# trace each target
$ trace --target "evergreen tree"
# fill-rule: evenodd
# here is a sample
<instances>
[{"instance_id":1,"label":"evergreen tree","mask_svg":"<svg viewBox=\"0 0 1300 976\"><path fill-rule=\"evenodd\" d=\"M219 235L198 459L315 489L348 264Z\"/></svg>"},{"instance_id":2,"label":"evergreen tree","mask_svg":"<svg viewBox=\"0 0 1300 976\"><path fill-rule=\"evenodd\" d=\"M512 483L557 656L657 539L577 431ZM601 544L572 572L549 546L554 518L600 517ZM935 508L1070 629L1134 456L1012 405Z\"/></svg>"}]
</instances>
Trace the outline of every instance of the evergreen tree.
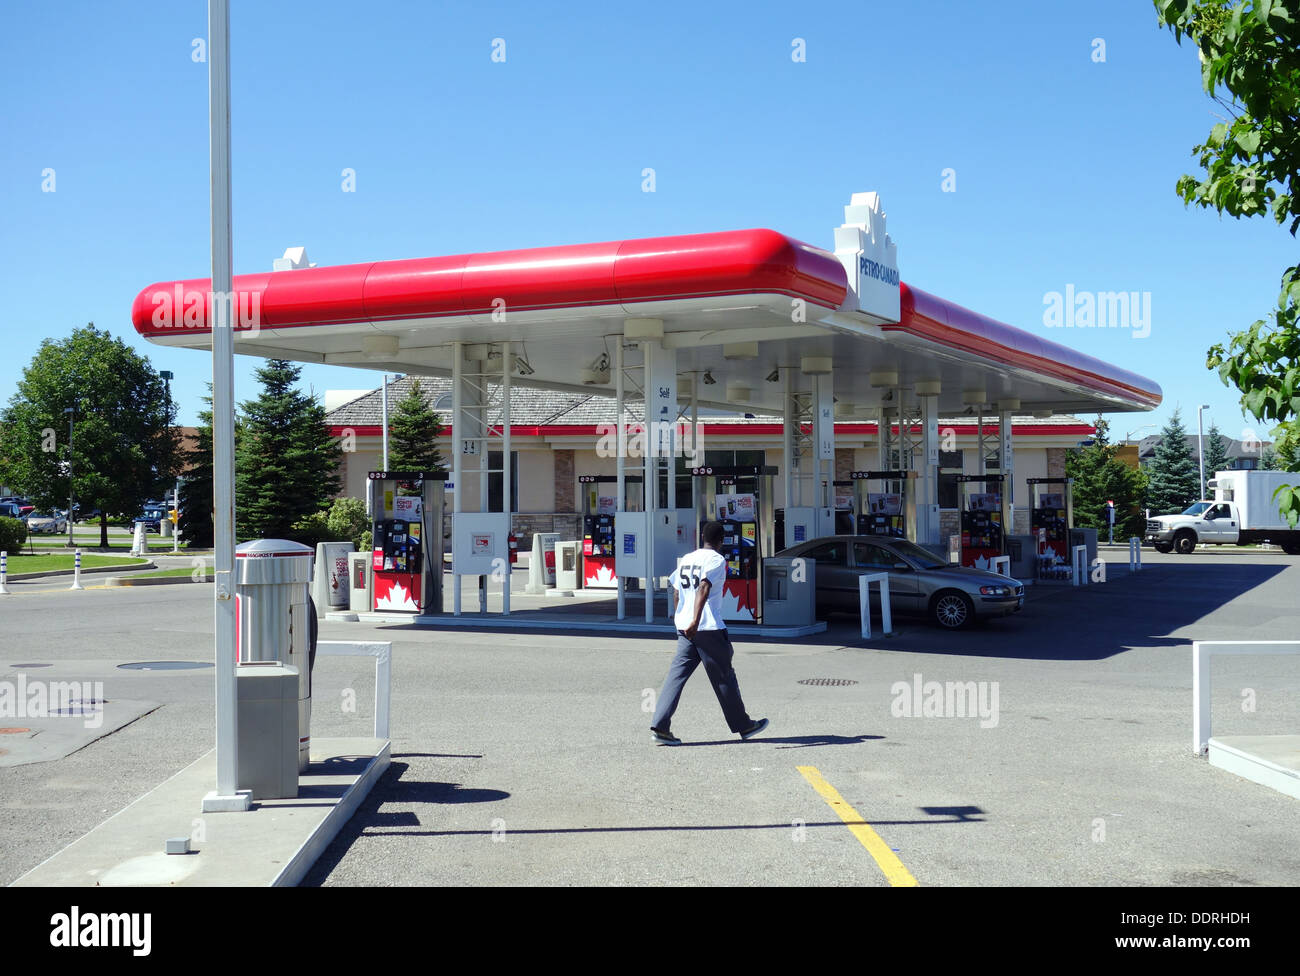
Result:
<instances>
[{"instance_id":1,"label":"evergreen tree","mask_svg":"<svg viewBox=\"0 0 1300 976\"><path fill-rule=\"evenodd\" d=\"M1275 452L1270 449L1265 449L1262 455L1260 466L1262 470L1280 470L1278 458Z\"/></svg>"},{"instance_id":2,"label":"evergreen tree","mask_svg":"<svg viewBox=\"0 0 1300 976\"><path fill-rule=\"evenodd\" d=\"M236 512L237 532L241 538L287 538L296 522L323 509L338 491L339 443L329 435L323 407L293 387L302 369L288 361L273 359L255 373L264 388L258 399L243 403L242 435L236 449Z\"/></svg>"},{"instance_id":3,"label":"evergreen tree","mask_svg":"<svg viewBox=\"0 0 1300 976\"><path fill-rule=\"evenodd\" d=\"M1176 410L1161 432L1161 440L1149 465L1146 504L1154 515L1178 513L1200 497L1198 463L1188 446L1186 433L1181 420L1180 411Z\"/></svg>"},{"instance_id":4,"label":"evergreen tree","mask_svg":"<svg viewBox=\"0 0 1300 976\"><path fill-rule=\"evenodd\" d=\"M1222 470L1228 470L1230 464L1227 446L1215 423L1212 423L1208 432L1204 435L1203 444L1203 453L1205 477L1207 482L1212 479L1216 472Z\"/></svg>"},{"instance_id":5,"label":"evergreen tree","mask_svg":"<svg viewBox=\"0 0 1300 976\"><path fill-rule=\"evenodd\" d=\"M1145 523L1141 505L1146 486L1146 476L1123 461L1118 456L1119 446L1109 442L1109 423L1098 416L1094 443L1088 447L1066 453L1066 476L1074 479L1073 492L1074 524L1078 527L1097 528L1100 538L1106 538L1108 531L1107 502L1113 500L1116 508L1115 536L1118 540L1141 534Z\"/></svg>"},{"instance_id":6,"label":"evergreen tree","mask_svg":"<svg viewBox=\"0 0 1300 976\"><path fill-rule=\"evenodd\" d=\"M194 448L182 454L188 468L180 489L179 521L178 530L179 538L190 548L211 548L214 544L213 513L214 499L213 490L213 445L211 384L208 383L209 395L202 398L209 408L200 412Z\"/></svg>"},{"instance_id":7,"label":"evergreen tree","mask_svg":"<svg viewBox=\"0 0 1300 976\"><path fill-rule=\"evenodd\" d=\"M399 401L389 425L390 441L389 466L392 471L436 471L445 467L445 462L435 444L435 439L442 434L444 429L437 414L431 408L424 394L419 379L414 379L406 396Z\"/></svg>"}]
</instances>

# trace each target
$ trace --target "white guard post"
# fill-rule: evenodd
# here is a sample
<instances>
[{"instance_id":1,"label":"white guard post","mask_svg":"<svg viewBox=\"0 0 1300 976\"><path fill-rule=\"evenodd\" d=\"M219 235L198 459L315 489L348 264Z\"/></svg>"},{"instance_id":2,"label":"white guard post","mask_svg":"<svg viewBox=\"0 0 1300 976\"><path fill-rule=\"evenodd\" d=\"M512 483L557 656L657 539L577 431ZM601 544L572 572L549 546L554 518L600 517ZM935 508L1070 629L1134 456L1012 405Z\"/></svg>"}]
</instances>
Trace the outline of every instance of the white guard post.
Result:
<instances>
[{"instance_id":1,"label":"white guard post","mask_svg":"<svg viewBox=\"0 0 1300 976\"><path fill-rule=\"evenodd\" d=\"M1139 537L1130 537L1129 544L1129 567L1130 571L1139 571L1141 568L1141 541Z\"/></svg>"},{"instance_id":2,"label":"white guard post","mask_svg":"<svg viewBox=\"0 0 1300 976\"><path fill-rule=\"evenodd\" d=\"M872 635L869 594L870 584L874 582L879 584L882 614L882 635L887 636L892 635L892 620L889 591L889 580L888 573L870 573L859 576L861 627L862 639L870 639Z\"/></svg>"},{"instance_id":3,"label":"white guard post","mask_svg":"<svg viewBox=\"0 0 1300 976\"><path fill-rule=\"evenodd\" d=\"M1211 682L1210 661L1211 655L1282 654L1300 654L1300 641L1243 641L1209 642L1195 641L1193 645L1193 753L1199 755L1207 754L1211 731Z\"/></svg>"},{"instance_id":4,"label":"white guard post","mask_svg":"<svg viewBox=\"0 0 1300 976\"><path fill-rule=\"evenodd\" d=\"M7 586L7 551L0 553L0 595L7 594L10 592Z\"/></svg>"},{"instance_id":5,"label":"white guard post","mask_svg":"<svg viewBox=\"0 0 1300 976\"><path fill-rule=\"evenodd\" d=\"M992 571L1001 575L1011 577L1010 560L1009 556L1004 555L993 557L991 561Z\"/></svg>"},{"instance_id":6,"label":"white guard post","mask_svg":"<svg viewBox=\"0 0 1300 976\"><path fill-rule=\"evenodd\" d=\"M317 654L331 656L370 656L375 658L375 703L374 736L379 739L390 739L391 685L391 642L365 642L317 641Z\"/></svg>"},{"instance_id":7,"label":"white guard post","mask_svg":"<svg viewBox=\"0 0 1300 976\"><path fill-rule=\"evenodd\" d=\"M1087 546L1075 546L1072 550L1072 586L1079 586L1088 585Z\"/></svg>"},{"instance_id":8,"label":"white guard post","mask_svg":"<svg viewBox=\"0 0 1300 976\"><path fill-rule=\"evenodd\" d=\"M69 589L72 590L80 590L84 589L80 581L81 563L81 549L76 549L74 559L74 575L72 584Z\"/></svg>"}]
</instances>

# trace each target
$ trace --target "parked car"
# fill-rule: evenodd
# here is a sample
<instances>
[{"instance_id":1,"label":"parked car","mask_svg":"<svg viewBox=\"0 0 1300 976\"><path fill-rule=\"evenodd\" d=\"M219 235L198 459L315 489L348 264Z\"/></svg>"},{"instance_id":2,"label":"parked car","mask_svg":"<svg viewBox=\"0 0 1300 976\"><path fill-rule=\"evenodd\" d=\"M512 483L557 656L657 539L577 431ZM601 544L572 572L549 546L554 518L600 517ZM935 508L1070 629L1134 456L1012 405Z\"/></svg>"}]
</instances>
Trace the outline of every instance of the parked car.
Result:
<instances>
[{"instance_id":1,"label":"parked car","mask_svg":"<svg viewBox=\"0 0 1300 976\"><path fill-rule=\"evenodd\" d=\"M163 518L167 517L167 513L162 508L146 508L141 516L134 519L134 524L144 523L146 527L146 532L161 532L160 524Z\"/></svg>"},{"instance_id":2,"label":"parked car","mask_svg":"<svg viewBox=\"0 0 1300 976\"><path fill-rule=\"evenodd\" d=\"M1017 613L1024 607L1024 586L1014 579L987 571L957 566L904 539L880 536L841 535L810 540L778 553L782 558L803 557L815 560L816 605L819 615L833 612L860 613L859 577L865 573L888 572L891 614L923 616L945 629L963 628L973 621ZM870 587L873 612L879 612L879 587Z\"/></svg>"},{"instance_id":3,"label":"parked car","mask_svg":"<svg viewBox=\"0 0 1300 976\"><path fill-rule=\"evenodd\" d=\"M58 534L67 531L67 520L58 511L53 512L33 512L26 517L28 531L32 534Z\"/></svg>"}]
</instances>

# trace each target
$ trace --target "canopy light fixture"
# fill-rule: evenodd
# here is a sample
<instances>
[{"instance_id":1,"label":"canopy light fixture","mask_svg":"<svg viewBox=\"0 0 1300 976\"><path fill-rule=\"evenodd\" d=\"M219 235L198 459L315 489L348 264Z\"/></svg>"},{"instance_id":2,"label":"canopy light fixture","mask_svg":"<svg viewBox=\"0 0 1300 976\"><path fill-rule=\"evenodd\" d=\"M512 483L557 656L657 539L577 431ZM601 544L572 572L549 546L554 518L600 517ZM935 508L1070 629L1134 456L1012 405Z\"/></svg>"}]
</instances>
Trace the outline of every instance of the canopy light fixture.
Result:
<instances>
[{"instance_id":1,"label":"canopy light fixture","mask_svg":"<svg viewBox=\"0 0 1300 976\"><path fill-rule=\"evenodd\" d=\"M997 407L1000 412L1005 412L1019 410L1021 406L1021 402L1019 398L1004 398L998 400Z\"/></svg>"},{"instance_id":2,"label":"canopy light fixture","mask_svg":"<svg viewBox=\"0 0 1300 976\"><path fill-rule=\"evenodd\" d=\"M723 344L723 357L728 360L745 360L756 359L758 355L758 342L740 342L740 343Z\"/></svg>"},{"instance_id":3,"label":"canopy light fixture","mask_svg":"<svg viewBox=\"0 0 1300 976\"><path fill-rule=\"evenodd\" d=\"M917 381L914 386L914 391L917 396L924 397L939 396L943 385L939 379Z\"/></svg>"},{"instance_id":4,"label":"canopy light fixture","mask_svg":"<svg viewBox=\"0 0 1300 976\"><path fill-rule=\"evenodd\" d=\"M833 364L833 359L830 357L803 357L801 360L801 372L806 375L828 375L832 372Z\"/></svg>"},{"instance_id":5,"label":"canopy light fixture","mask_svg":"<svg viewBox=\"0 0 1300 976\"><path fill-rule=\"evenodd\" d=\"M362 353L365 358L371 360L380 360L395 357L399 352L399 340L394 336L381 335L365 337L362 343Z\"/></svg>"},{"instance_id":6,"label":"canopy light fixture","mask_svg":"<svg viewBox=\"0 0 1300 976\"><path fill-rule=\"evenodd\" d=\"M727 400L731 402L744 402L749 401L752 397L752 389L748 386L737 383L727 385L726 392Z\"/></svg>"},{"instance_id":7,"label":"canopy light fixture","mask_svg":"<svg viewBox=\"0 0 1300 976\"><path fill-rule=\"evenodd\" d=\"M624 337L628 339L651 340L662 340L664 335L663 320L656 318L627 318L624 323Z\"/></svg>"},{"instance_id":8,"label":"canopy light fixture","mask_svg":"<svg viewBox=\"0 0 1300 976\"><path fill-rule=\"evenodd\" d=\"M987 392L983 389L969 389L962 392L962 400L963 404L975 406L982 405L987 402Z\"/></svg>"},{"instance_id":9,"label":"canopy light fixture","mask_svg":"<svg viewBox=\"0 0 1300 976\"><path fill-rule=\"evenodd\" d=\"M899 374L897 370L889 369L884 370L872 371L869 374L869 381L871 386L877 388L892 388L897 386L899 382Z\"/></svg>"}]
</instances>

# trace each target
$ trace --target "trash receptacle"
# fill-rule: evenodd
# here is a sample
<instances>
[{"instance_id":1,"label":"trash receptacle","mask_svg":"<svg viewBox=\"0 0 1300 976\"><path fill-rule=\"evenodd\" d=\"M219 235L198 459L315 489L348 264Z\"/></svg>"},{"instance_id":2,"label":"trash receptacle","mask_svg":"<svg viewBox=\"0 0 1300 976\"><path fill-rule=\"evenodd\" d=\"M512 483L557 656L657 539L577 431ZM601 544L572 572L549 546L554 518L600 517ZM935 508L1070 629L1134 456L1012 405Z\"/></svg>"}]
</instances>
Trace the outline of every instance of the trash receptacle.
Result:
<instances>
[{"instance_id":1,"label":"trash receptacle","mask_svg":"<svg viewBox=\"0 0 1300 976\"><path fill-rule=\"evenodd\" d=\"M235 553L236 577L237 657L240 663L275 661L297 669L299 678L298 705L298 766L300 773L307 768L310 750L311 669L317 634L317 621L308 590L312 577L314 549L288 540L255 540L238 546Z\"/></svg>"}]
</instances>

